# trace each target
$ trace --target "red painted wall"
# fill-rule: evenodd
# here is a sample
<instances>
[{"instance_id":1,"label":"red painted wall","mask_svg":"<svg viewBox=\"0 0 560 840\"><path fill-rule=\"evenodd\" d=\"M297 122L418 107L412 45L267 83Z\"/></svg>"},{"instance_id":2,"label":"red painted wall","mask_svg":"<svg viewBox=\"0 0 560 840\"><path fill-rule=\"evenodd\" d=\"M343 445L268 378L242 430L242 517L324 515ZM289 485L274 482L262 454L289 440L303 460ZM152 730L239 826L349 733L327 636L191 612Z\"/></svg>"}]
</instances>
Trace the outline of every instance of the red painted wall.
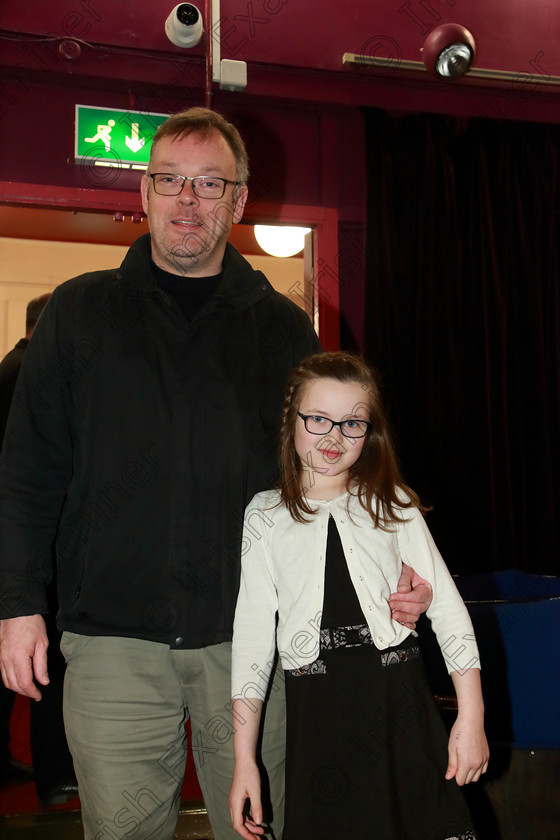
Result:
<instances>
[{"instance_id":1,"label":"red painted wall","mask_svg":"<svg viewBox=\"0 0 560 840\"><path fill-rule=\"evenodd\" d=\"M395 0L221 0L221 55L248 63L248 85L243 92L227 93L214 88L213 106L245 121L259 185L272 203L321 203L321 116L337 112L353 132L358 114L337 110L369 106L554 121L560 118L560 80L560 52L555 48L560 31L560 4L551 0ZM187 51L171 44L164 33L164 21L175 4L172 0L35 0L4 0L0 7L0 71L0 138L3 150L0 180L27 183L50 183L68 187L134 191L138 178L131 174L88 181L79 167L71 167L73 106L76 102L166 112L205 102L205 42ZM422 70L406 71L402 62L420 61L425 37L436 26L454 20L471 29L478 48L474 67L513 72L511 79L491 82L467 77L451 84L432 79ZM364 54L377 59L393 58L389 65L357 69L342 66L344 52ZM205 14L206 0L196 5Z\"/></svg>"},{"instance_id":2,"label":"red painted wall","mask_svg":"<svg viewBox=\"0 0 560 840\"><path fill-rule=\"evenodd\" d=\"M352 333L360 345L363 257L365 155L361 106L531 120L560 121L560 54L555 46L560 30L560 4L551 0L394 0L221 0L221 56L247 62L248 84L243 92L224 92L213 86L212 105L238 123L247 141L252 163L251 198L245 219L310 223L316 227L316 258L336 276L319 303L330 312L340 299ZM164 21L176 4L171 0L4 0L0 7L0 145L0 203L130 212L140 210L138 195L139 173L87 169L72 161L74 104L79 103L166 113L206 102L205 41L188 51L171 45L164 32ZM452 84L432 79L421 66L410 69L405 62L420 62L425 38L436 25L454 21L469 27L478 46L475 67L510 72L511 76L489 81L468 75ZM369 55L376 63L368 69L342 66L344 52ZM326 343L337 343L335 327ZM204 15L207 1L195 3Z\"/></svg>"},{"instance_id":3,"label":"red painted wall","mask_svg":"<svg viewBox=\"0 0 560 840\"><path fill-rule=\"evenodd\" d=\"M539 52L543 53L542 63L549 75L560 75L560 56L556 47L559 33L559 8L554 0L394 0L242 0L221 0L222 55L254 64L334 72L340 71L343 52L395 55L396 60L421 60L420 50L428 33L441 23L456 22L468 27L477 42L477 66L528 73L535 72L529 61ZM154 60L167 61L170 81L174 56L180 60L185 51L170 44L164 33L163 22L176 3L171 0L63 0L4 0L0 17L0 29L81 40L82 46L81 65L110 68L114 60L103 48L120 47L120 61L136 51L151 51ZM46 51L46 44L28 44L27 59ZM136 63L136 73L141 78L146 78L146 63ZM189 55L201 58L204 52L202 44L189 51ZM204 0L194 3L204 13ZM56 44L48 47L55 60Z\"/></svg>"}]
</instances>

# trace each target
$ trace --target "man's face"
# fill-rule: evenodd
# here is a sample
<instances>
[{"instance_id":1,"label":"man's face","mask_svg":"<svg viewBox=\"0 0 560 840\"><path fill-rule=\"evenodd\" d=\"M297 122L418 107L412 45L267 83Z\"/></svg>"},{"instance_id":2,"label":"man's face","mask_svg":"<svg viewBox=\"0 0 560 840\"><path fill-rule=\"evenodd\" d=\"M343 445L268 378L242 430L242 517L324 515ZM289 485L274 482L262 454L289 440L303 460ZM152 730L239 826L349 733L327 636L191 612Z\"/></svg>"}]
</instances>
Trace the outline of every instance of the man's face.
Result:
<instances>
[{"instance_id":1,"label":"man's face","mask_svg":"<svg viewBox=\"0 0 560 840\"><path fill-rule=\"evenodd\" d=\"M185 181L182 193L174 196L159 195L155 191L152 179L146 174L142 181L142 195L143 209L147 216L152 240L152 258L159 267L169 272L197 277L212 276L221 271L224 252L232 224L241 220L247 196L247 188L227 184L222 199L199 198L195 195L190 181ZM212 175L232 181L236 180L235 158L227 142L220 132L214 131L205 141L195 134L180 138L164 137L154 146L149 172L154 173L167 173L187 176Z\"/></svg>"}]
</instances>

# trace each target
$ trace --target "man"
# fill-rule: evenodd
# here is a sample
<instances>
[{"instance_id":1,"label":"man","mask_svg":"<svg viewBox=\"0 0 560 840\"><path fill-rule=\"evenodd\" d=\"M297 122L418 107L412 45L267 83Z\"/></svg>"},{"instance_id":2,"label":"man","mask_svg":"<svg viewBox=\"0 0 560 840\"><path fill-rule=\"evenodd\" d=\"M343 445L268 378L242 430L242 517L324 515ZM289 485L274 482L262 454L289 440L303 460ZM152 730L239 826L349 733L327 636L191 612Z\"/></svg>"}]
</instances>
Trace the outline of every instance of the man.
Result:
<instances>
[{"instance_id":1,"label":"man","mask_svg":"<svg viewBox=\"0 0 560 840\"><path fill-rule=\"evenodd\" d=\"M50 297L50 293L46 293L28 302L26 309L25 337L20 339L13 348L0 362L0 445L3 440L8 416L17 380L26 350L40 315Z\"/></svg>"},{"instance_id":2,"label":"man","mask_svg":"<svg viewBox=\"0 0 560 840\"><path fill-rule=\"evenodd\" d=\"M60 804L77 795L77 786L64 730L62 714L62 692L65 663L58 647L60 635L55 626L53 619L49 617L48 637L52 644L49 653L49 664L51 681L44 695L44 701L31 709L31 728L30 736L33 765L33 772L12 759L9 747L10 735L9 724L15 695L1 684L0 689L0 784L12 782L25 781L34 776L38 798L43 805ZM26 308L25 337L19 340L15 346L0 363L0 446L4 437L7 420L19 373L30 340L42 311L50 297L50 292L29 301ZM49 600L56 601L55 588L52 584L48 589Z\"/></svg>"},{"instance_id":3,"label":"man","mask_svg":"<svg viewBox=\"0 0 560 840\"><path fill-rule=\"evenodd\" d=\"M320 347L305 313L272 288L227 241L233 223L240 222L247 197L248 162L243 143L235 127L214 112L197 107L168 119L155 134L148 170L142 181L142 201L151 232L134 243L119 269L82 275L55 289L24 364L8 430L13 442L4 464L0 533L5 581L0 598L0 665L7 686L39 700L40 692L31 677L46 685L42 585L51 575L44 556L55 542L59 575L59 625L64 631L62 648L66 658L65 723L78 778L86 840L131 836L164 840L173 838L185 761L184 722L190 716L195 765L216 840L234 837L226 803L233 770L230 665L232 621L238 586L244 507L256 492L270 485L275 476L277 432L284 386L295 363ZM273 692L267 708L262 753L270 785L275 833L281 835L284 722L280 691ZM244 539L259 539L266 523L249 523ZM417 618L425 593L411 593L412 622ZM24 488L13 480L18 468L31 478Z\"/></svg>"},{"instance_id":4,"label":"man","mask_svg":"<svg viewBox=\"0 0 560 840\"><path fill-rule=\"evenodd\" d=\"M12 350L6 355L0 363L0 447L5 434L5 430L10 407L19 373L27 347L38 318L51 294L46 294L29 302L26 308L25 336L19 340ZM9 746L10 740L10 721L14 700L14 694L0 684L0 785L28 781L33 775L31 769L12 758Z\"/></svg>"}]
</instances>

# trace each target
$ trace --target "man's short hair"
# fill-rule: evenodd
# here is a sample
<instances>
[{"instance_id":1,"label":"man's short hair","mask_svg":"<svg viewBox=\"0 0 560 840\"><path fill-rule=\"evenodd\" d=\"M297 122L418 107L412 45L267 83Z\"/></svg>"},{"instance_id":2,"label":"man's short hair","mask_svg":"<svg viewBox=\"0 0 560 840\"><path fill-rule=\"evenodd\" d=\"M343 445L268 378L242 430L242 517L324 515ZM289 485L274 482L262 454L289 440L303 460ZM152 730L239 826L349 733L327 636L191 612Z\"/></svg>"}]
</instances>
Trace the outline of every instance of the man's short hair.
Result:
<instances>
[{"instance_id":1,"label":"man's short hair","mask_svg":"<svg viewBox=\"0 0 560 840\"><path fill-rule=\"evenodd\" d=\"M194 133L204 140L208 138L216 130L223 135L232 151L236 164L236 180L245 184L248 180L249 174L248 156L246 150L245 145L237 128L220 114L214 111L201 107L195 107L172 115L163 123L159 126L153 138L148 169L149 174L153 150L159 140L165 137L174 137L181 138Z\"/></svg>"},{"instance_id":2,"label":"man's short hair","mask_svg":"<svg viewBox=\"0 0 560 840\"><path fill-rule=\"evenodd\" d=\"M27 332L34 328L45 306L51 295L51 293L46 293L28 302L26 310L26 330Z\"/></svg>"}]
</instances>

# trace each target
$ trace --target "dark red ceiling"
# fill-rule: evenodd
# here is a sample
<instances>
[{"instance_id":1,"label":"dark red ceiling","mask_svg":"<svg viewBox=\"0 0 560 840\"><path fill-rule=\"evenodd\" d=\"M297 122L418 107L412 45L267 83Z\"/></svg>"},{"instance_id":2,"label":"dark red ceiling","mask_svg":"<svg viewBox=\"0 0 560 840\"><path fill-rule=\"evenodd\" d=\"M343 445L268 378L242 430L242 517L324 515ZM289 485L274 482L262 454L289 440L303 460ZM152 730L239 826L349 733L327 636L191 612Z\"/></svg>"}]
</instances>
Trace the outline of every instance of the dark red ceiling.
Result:
<instances>
[{"instance_id":1,"label":"dark red ceiling","mask_svg":"<svg viewBox=\"0 0 560 840\"><path fill-rule=\"evenodd\" d=\"M103 211L103 218L88 214L54 216L62 238L87 235L112 242L142 228L128 220L119 225L112 222L112 211L121 205L128 213L138 210L138 173L120 173L117 189L102 183L86 184L72 161L73 104L77 102L167 113L207 101L206 87L212 91L212 106L245 123L254 163L252 191L260 178L268 199L280 207L288 194L289 204L298 205L298 184L305 184L305 203L326 206L328 190L324 125L334 118L345 123L345 108L376 107L404 112L429 111L455 115L559 122L560 118L560 3L555 0L306 0L221 0L221 57L247 63L248 84L244 91L226 92L208 83L205 40L191 50L174 47L165 36L164 21L176 4L170 0L4 0L0 6L0 65L3 76L0 92L0 141L3 151L0 167L0 204L71 208L77 192L81 195L75 207ZM477 50L473 73L451 84L430 77L421 64L424 41L433 28L447 22L461 23L473 33ZM0 215L0 233L13 236L19 214L6 206ZM367 55L377 61L366 69L343 64L344 53ZM33 228L51 230L51 222L34 215ZM205 19L210 0L195 3ZM342 170L354 163L351 156L340 163Z\"/></svg>"}]
</instances>

